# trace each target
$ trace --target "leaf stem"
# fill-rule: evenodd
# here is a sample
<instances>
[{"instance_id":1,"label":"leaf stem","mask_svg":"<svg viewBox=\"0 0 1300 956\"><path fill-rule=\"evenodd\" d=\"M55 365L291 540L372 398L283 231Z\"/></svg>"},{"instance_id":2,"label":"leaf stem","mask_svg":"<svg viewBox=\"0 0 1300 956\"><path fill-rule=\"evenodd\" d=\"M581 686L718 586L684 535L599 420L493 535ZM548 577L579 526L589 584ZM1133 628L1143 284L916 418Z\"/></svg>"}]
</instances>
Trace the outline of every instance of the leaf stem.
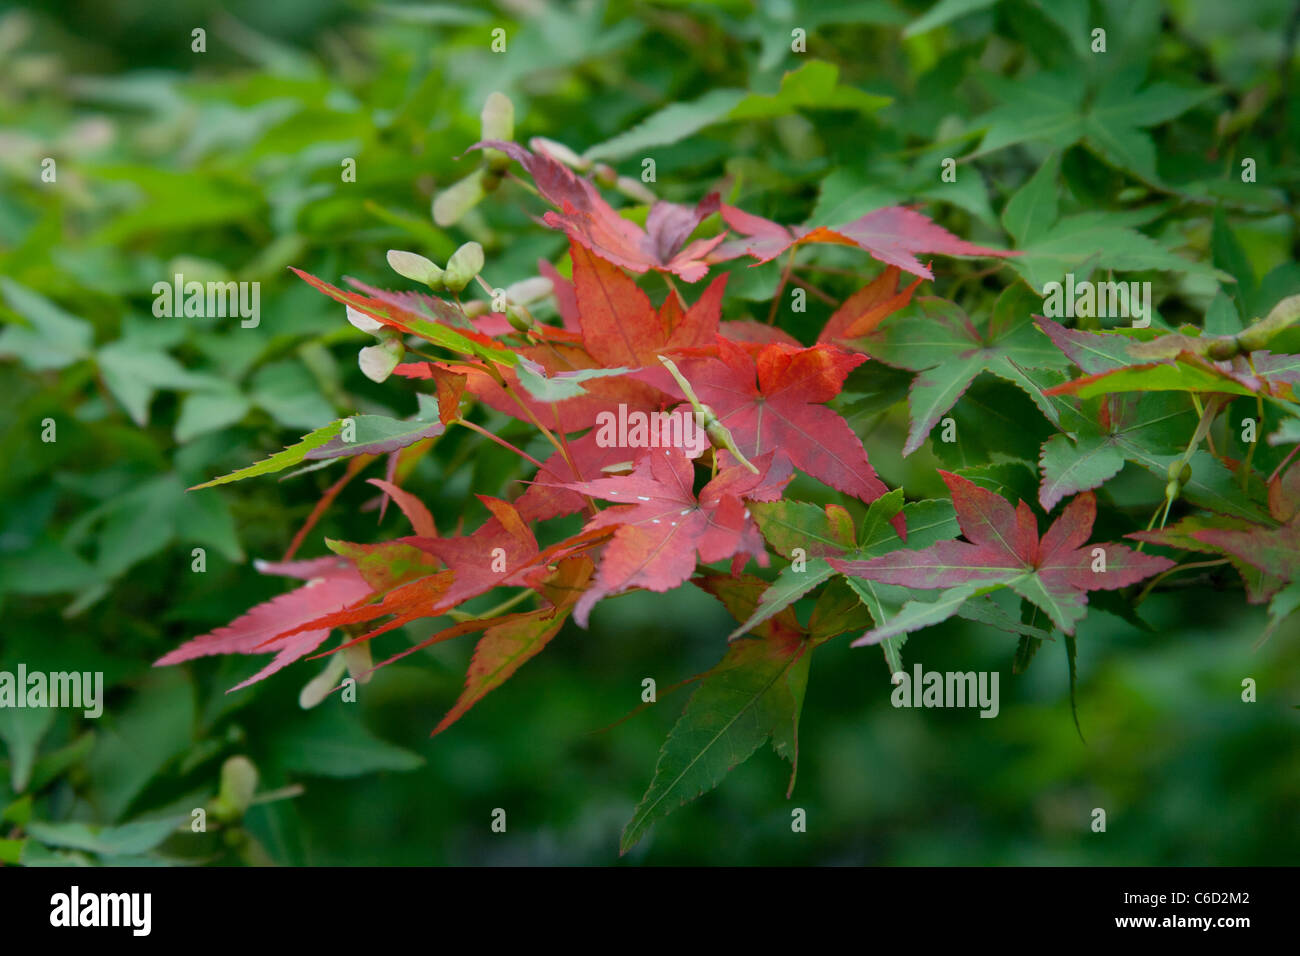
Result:
<instances>
[{"instance_id":1,"label":"leaf stem","mask_svg":"<svg viewBox=\"0 0 1300 956\"><path fill-rule=\"evenodd\" d=\"M512 171L506 171L505 178L517 184L538 198L545 199L537 188L531 183L519 177Z\"/></svg>"},{"instance_id":2,"label":"leaf stem","mask_svg":"<svg viewBox=\"0 0 1300 956\"><path fill-rule=\"evenodd\" d=\"M1192 562L1176 565L1152 578L1134 600L1134 606L1140 604L1159 583L1169 576L1179 571L1220 566L1229 563L1227 558L1215 560Z\"/></svg>"},{"instance_id":3,"label":"leaf stem","mask_svg":"<svg viewBox=\"0 0 1300 956\"><path fill-rule=\"evenodd\" d=\"M459 622L474 620L485 620L500 616L523 601L534 593L531 589L525 588L514 595L485 612L477 614L461 611L454 609L447 612L447 616Z\"/></svg>"},{"instance_id":4,"label":"leaf stem","mask_svg":"<svg viewBox=\"0 0 1300 956\"><path fill-rule=\"evenodd\" d=\"M669 274L665 272L661 274L670 290L671 294L675 295L682 308L686 309L687 305L684 297Z\"/></svg>"},{"instance_id":5,"label":"leaf stem","mask_svg":"<svg viewBox=\"0 0 1300 956\"><path fill-rule=\"evenodd\" d=\"M809 282L792 273L790 277L790 282L808 291L829 305L834 306L839 304L835 298Z\"/></svg>"},{"instance_id":6,"label":"leaf stem","mask_svg":"<svg viewBox=\"0 0 1300 956\"><path fill-rule=\"evenodd\" d=\"M455 423L475 431L501 446L513 452L533 464L540 469L543 467L542 463L530 455L506 440L496 435L471 421L461 418Z\"/></svg>"},{"instance_id":7,"label":"leaf stem","mask_svg":"<svg viewBox=\"0 0 1300 956\"><path fill-rule=\"evenodd\" d=\"M1248 492L1250 475L1252 470L1254 457L1260 436L1256 435L1256 441L1250 442L1241 470L1241 488L1244 493ZM1261 396L1256 395L1257 411L1257 421L1262 429L1264 416L1263 400Z\"/></svg>"},{"instance_id":8,"label":"leaf stem","mask_svg":"<svg viewBox=\"0 0 1300 956\"><path fill-rule=\"evenodd\" d=\"M790 279L798 246L791 248L787 257L776 292L774 293L767 321L768 326L774 324L782 295Z\"/></svg>"}]
</instances>

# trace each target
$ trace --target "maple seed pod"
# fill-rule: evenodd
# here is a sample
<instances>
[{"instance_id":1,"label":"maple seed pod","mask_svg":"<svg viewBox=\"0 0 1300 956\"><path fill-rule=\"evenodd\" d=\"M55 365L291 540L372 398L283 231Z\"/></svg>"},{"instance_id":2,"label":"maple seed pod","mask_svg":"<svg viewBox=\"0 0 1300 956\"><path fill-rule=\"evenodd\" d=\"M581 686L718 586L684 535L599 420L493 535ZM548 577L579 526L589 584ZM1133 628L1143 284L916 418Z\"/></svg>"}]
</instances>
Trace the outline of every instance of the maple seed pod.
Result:
<instances>
[{"instance_id":1,"label":"maple seed pod","mask_svg":"<svg viewBox=\"0 0 1300 956\"><path fill-rule=\"evenodd\" d=\"M1258 329L1252 327L1247 329L1235 337L1235 342L1240 354L1244 354L1263 349L1267 346L1275 330L1266 328Z\"/></svg>"},{"instance_id":2,"label":"maple seed pod","mask_svg":"<svg viewBox=\"0 0 1300 956\"><path fill-rule=\"evenodd\" d=\"M729 432L708 405L700 404L700 414L703 421L703 426L712 446L724 449L728 448L731 442L731 437Z\"/></svg>"},{"instance_id":3,"label":"maple seed pod","mask_svg":"<svg viewBox=\"0 0 1300 956\"><path fill-rule=\"evenodd\" d=\"M435 196L432 203L432 216L437 225L444 228L455 224L472 208L480 202L486 193L482 182L488 171L481 165L467 176Z\"/></svg>"},{"instance_id":4,"label":"maple seed pod","mask_svg":"<svg viewBox=\"0 0 1300 956\"><path fill-rule=\"evenodd\" d=\"M458 248L448 261L446 269L443 273L443 283L447 289L455 293L461 292L483 268L485 261L482 246L476 242L469 242Z\"/></svg>"},{"instance_id":5,"label":"maple seed pod","mask_svg":"<svg viewBox=\"0 0 1300 956\"><path fill-rule=\"evenodd\" d=\"M534 152L545 152L558 161L583 173L592 166L592 161L583 158L567 146L561 143L541 137L534 137L528 142Z\"/></svg>"},{"instance_id":6,"label":"maple seed pod","mask_svg":"<svg viewBox=\"0 0 1300 956\"><path fill-rule=\"evenodd\" d=\"M1177 480L1171 480L1166 484L1165 497L1171 501L1179 497L1181 486Z\"/></svg>"},{"instance_id":7,"label":"maple seed pod","mask_svg":"<svg viewBox=\"0 0 1300 956\"><path fill-rule=\"evenodd\" d=\"M443 270L429 259L416 253L390 249L387 254L387 260L391 268L400 275L413 281L424 283L435 289L440 288L442 284Z\"/></svg>"},{"instance_id":8,"label":"maple seed pod","mask_svg":"<svg viewBox=\"0 0 1300 956\"><path fill-rule=\"evenodd\" d=\"M1206 353L1210 359L1217 361L1224 361L1232 358L1240 352L1252 350L1247 348L1237 339L1228 338L1215 341L1211 343Z\"/></svg>"},{"instance_id":9,"label":"maple seed pod","mask_svg":"<svg viewBox=\"0 0 1300 956\"><path fill-rule=\"evenodd\" d=\"M705 429L712 445L716 448L726 448L728 435L721 423L715 418L707 421Z\"/></svg>"},{"instance_id":10,"label":"maple seed pod","mask_svg":"<svg viewBox=\"0 0 1300 956\"><path fill-rule=\"evenodd\" d=\"M507 299L511 302L521 305L527 305L545 298L553 293L553 285L550 279L543 277L534 277L515 282L505 289Z\"/></svg>"},{"instance_id":11,"label":"maple seed pod","mask_svg":"<svg viewBox=\"0 0 1300 956\"><path fill-rule=\"evenodd\" d=\"M530 315L524 310L512 305L507 308L506 315L508 321L512 328L521 332L525 332L531 329L534 325L534 321Z\"/></svg>"},{"instance_id":12,"label":"maple seed pod","mask_svg":"<svg viewBox=\"0 0 1300 956\"><path fill-rule=\"evenodd\" d=\"M657 197L637 179L619 176L615 184L618 191L639 203L650 205L657 201Z\"/></svg>"},{"instance_id":13,"label":"maple seed pod","mask_svg":"<svg viewBox=\"0 0 1300 956\"><path fill-rule=\"evenodd\" d=\"M1186 461L1177 460L1170 463L1167 472L1167 477L1170 482L1175 482L1181 486L1186 485L1191 478L1192 472L1190 465Z\"/></svg>"},{"instance_id":14,"label":"maple seed pod","mask_svg":"<svg viewBox=\"0 0 1300 956\"><path fill-rule=\"evenodd\" d=\"M493 92L488 96L480 116L482 140L510 141L514 134L514 108L511 100L505 95L499 92ZM509 156L497 150L485 149L484 154L486 165L490 173L496 173L496 182L489 187L487 177L484 181L484 190L491 191L500 181L500 176L509 166L511 161Z\"/></svg>"},{"instance_id":15,"label":"maple seed pod","mask_svg":"<svg viewBox=\"0 0 1300 956\"><path fill-rule=\"evenodd\" d=\"M400 331L386 328L380 335L381 340L379 344L364 348L359 352L358 365L367 378L378 383L385 381L403 359L405 350Z\"/></svg>"},{"instance_id":16,"label":"maple seed pod","mask_svg":"<svg viewBox=\"0 0 1300 956\"><path fill-rule=\"evenodd\" d=\"M384 324L350 306L346 306L346 314L348 322L356 328L364 332L374 334L385 328Z\"/></svg>"},{"instance_id":17,"label":"maple seed pod","mask_svg":"<svg viewBox=\"0 0 1300 956\"><path fill-rule=\"evenodd\" d=\"M212 806L213 815L224 822L232 822L241 818L250 806L257 787L258 775L256 768L248 758L243 756L233 756L226 760L221 769L219 792Z\"/></svg>"}]
</instances>

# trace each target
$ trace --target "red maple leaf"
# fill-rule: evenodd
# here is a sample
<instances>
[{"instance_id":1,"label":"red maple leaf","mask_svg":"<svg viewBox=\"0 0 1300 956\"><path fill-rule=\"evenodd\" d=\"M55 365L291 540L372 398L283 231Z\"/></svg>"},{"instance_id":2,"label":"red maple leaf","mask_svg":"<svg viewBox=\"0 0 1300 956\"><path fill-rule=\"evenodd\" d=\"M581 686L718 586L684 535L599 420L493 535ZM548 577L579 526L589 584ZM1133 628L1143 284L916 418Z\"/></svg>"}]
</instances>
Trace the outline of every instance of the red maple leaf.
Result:
<instances>
[{"instance_id":1,"label":"red maple leaf","mask_svg":"<svg viewBox=\"0 0 1300 956\"><path fill-rule=\"evenodd\" d=\"M677 295L669 295L658 310L626 272L572 241L573 282L570 289L580 341L574 344L554 343L514 348L517 354L540 365L548 375L594 368L636 368L658 364L658 356L678 349L712 343L719 330L725 275L709 285L695 303L684 309ZM509 391L479 366L448 364L440 368L465 377L467 390L492 408L522 420L528 420L528 411L548 427L567 434L593 426L599 413L625 404L629 410L649 412L660 408L668 398L648 384L622 376L586 381L582 395L552 403L537 401L520 385L514 370L503 368L498 371L509 387ZM413 378L439 377L439 367L424 363L399 364L396 373Z\"/></svg>"},{"instance_id":2,"label":"red maple leaf","mask_svg":"<svg viewBox=\"0 0 1300 956\"><path fill-rule=\"evenodd\" d=\"M541 591L551 563L579 553L597 544L605 534L585 532L540 551L532 531L510 503L485 496L479 496L494 516L471 535L443 538L409 537L399 541L442 560L449 570L421 576L388 590L378 602L349 607L313 618L280 635L281 639L305 630L366 623L391 615L390 620L348 643L367 640L421 618L435 617L498 586L525 586Z\"/></svg>"},{"instance_id":3,"label":"red maple leaf","mask_svg":"<svg viewBox=\"0 0 1300 956\"><path fill-rule=\"evenodd\" d=\"M867 560L828 559L833 567L846 574L884 583L924 589L956 587L973 584L1005 585L1044 610L1058 627L1070 635L1086 611L1087 591L1120 589L1173 566L1167 558L1142 554L1119 544L1108 543L1085 548L1096 516L1095 496L1090 492L1075 497L1041 539L1032 510L1021 500L1014 509L1006 500L960 476L939 471L951 493L957 520L966 541L942 541L921 550L900 550Z\"/></svg>"},{"instance_id":4,"label":"red maple leaf","mask_svg":"<svg viewBox=\"0 0 1300 956\"><path fill-rule=\"evenodd\" d=\"M663 201L654 203L648 213L644 230L618 215L591 183L540 150L532 154L517 144L499 141L483 141L469 148L495 148L516 160L528 171L542 196L559 209L545 213L544 224L563 230L571 238L604 259L640 274L652 269L678 274L686 282L696 282L709 271L705 257L719 245L726 234L686 243L703 219L719 209L719 197L712 193L693 208Z\"/></svg>"},{"instance_id":5,"label":"red maple leaf","mask_svg":"<svg viewBox=\"0 0 1300 956\"><path fill-rule=\"evenodd\" d=\"M550 280L557 307L564 329L576 333L581 331L578 318L576 297L572 281L562 276L553 264L544 259L538 259L539 274Z\"/></svg>"},{"instance_id":6,"label":"red maple leaf","mask_svg":"<svg viewBox=\"0 0 1300 956\"><path fill-rule=\"evenodd\" d=\"M673 349L711 344L718 333L726 275L715 279L693 305L684 310L678 297L671 293L657 311L633 279L616 266L585 249L578 242L571 242L570 249L573 265L573 285L583 344L590 355L605 367L637 368L658 363L657 355Z\"/></svg>"},{"instance_id":7,"label":"red maple leaf","mask_svg":"<svg viewBox=\"0 0 1300 956\"><path fill-rule=\"evenodd\" d=\"M607 477L606 467L632 462L638 451L614 445L602 445L598 440L598 432L594 430L584 435L566 442L565 454L557 451L543 462L531 485L514 503L520 514L528 521L544 520L581 511L587 502L580 493L568 489L565 485Z\"/></svg>"},{"instance_id":8,"label":"red maple leaf","mask_svg":"<svg viewBox=\"0 0 1300 956\"><path fill-rule=\"evenodd\" d=\"M261 680L314 650L329 636L331 626L301 631L299 626L327 612L348 607L372 594L371 586L350 562L338 557L330 556L312 560L278 563L258 562L257 567L260 572L298 578L308 583L256 606L226 626L194 638L157 660L154 666L165 666L205 656L235 653L276 653L274 659L254 675L229 690L234 691Z\"/></svg>"},{"instance_id":9,"label":"red maple leaf","mask_svg":"<svg viewBox=\"0 0 1300 956\"><path fill-rule=\"evenodd\" d=\"M786 226L723 204L720 212L727 224L748 238L728 242L709 255L709 262L725 261L743 255L753 256L759 264L770 261L791 247L805 244L826 243L857 246L880 261L927 279L934 278L930 269L916 258L917 254L941 254L955 256L1010 256L1018 253L979 246L959 239L924 215L906 207L895 206L878 209L844 225L831 227Z\"/></svg>"},{"instance_id":10,"label":"red maple leaf","mask_svg":"<svg viewBox=\"0 0 1300 956\"><path fill-rule=\"evenodd\" d=\"M874 280L849 297L832 315L818 337L818 343L836 344L840 340L859 338L872 332L883 320L909 303L914 292L922 280L918 278L902 290L897 289L900 272L897 266L890 265Z\"/></svg>"},{"instance_id":11,"label":"red maple leaf","mask_svg":"<svg viewBox=\"0 0 1300 956\"><path fill-rule=\"evenodd\" d=\"M617 528L600 561L595 582L577 602L574 619L585 628L591 608L605 596L638 586L662 593L684 583L695 570L697 552L700 561L707 564L738 555L753 555L763 566L768 562L764 543L743 500L768 501L779 499L781 490L793 475L789 460L782 455L769 455L754 464L760 469L757 475L720 452L722 467L696 498L693 491L695 471L692 460L680 449L658 449L644 454L630 475L564 484L564 488L616 503L589 520L583 532Z\"/></svg>"},{"instance_id":12,"label":"red maple leaf","mask_svg":"<svg viewBox=\"0 0 1300 956\"><path fill-rule=\"evenodd\" d=\"M867 358L826 344L805 348L776 343L748 349L720 337L716 339L716 355L682 358L677 364L701 400L730 431L741 453L752 459L777 450L784 452L798 469L832 487L869 502L888 491L869 464L862 442L838 413L824 405L840 392L847 374ZM677 383L663 370L647 370L637 375L676 397L686 398Z\"/></svg>"},{"instance_id":13,"label":"red maple leaf","mask_svg":"<svg viewBox=\"0 0 1300 956\"><path fill-rule=\"evenodd\" d=\"M476 531L467 536L417 540L416 546L441 559L455 575L451 586L438 602L441 609L452 608L463 601L514 580L521 571L533 566L540 550L533 532L512 505L502 500L480 495L480 499L494 515Z\"/></svg>"}]
</instances>

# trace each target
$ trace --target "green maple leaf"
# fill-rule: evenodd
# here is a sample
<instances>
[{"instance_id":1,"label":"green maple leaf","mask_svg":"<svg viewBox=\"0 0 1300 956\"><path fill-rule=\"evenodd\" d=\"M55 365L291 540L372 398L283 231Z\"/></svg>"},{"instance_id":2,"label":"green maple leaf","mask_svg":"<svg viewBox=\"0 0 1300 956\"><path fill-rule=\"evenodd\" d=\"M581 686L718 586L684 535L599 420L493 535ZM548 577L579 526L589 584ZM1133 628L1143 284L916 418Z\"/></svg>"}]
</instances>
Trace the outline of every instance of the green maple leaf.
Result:
<instances>
[{"instance_id":1,"label":"green maple leaf","mask_svg":"<svg viewBox=\"0 0 1300 956\"><path fill-rule=\"evenodd\" d=\"M918 372L909 392L910 430L902 454L912 454L977 376L986 371L1019 385L1034 398L1040 390L1026 381L1025 369L1060 369L1067 366L1061 353L1035 328L1032 315L1039 300L1018 284L1005 290L994 305L990 319L980 328L958 306L938 298L917 299L920 315L908 309L885 320L874 334L853 343L885 364Z\"/></svg>"},{"instance_id":2,"label":"green maple leaf","mask_svg":"<svg viewBox=\"0 0 1300 956\"><path fill-rule=\"evenodd\" d=\"M1151 449L1172 453L1184 446L1195 430L1196 418L1194 407L1181 396L1161 395L1116 398L1102 405L1100 419L1084 418L1084 425L1072 435L1058 434L1043 444L1039 462L1042 479L1038 499L1044 509L1050 511L1062 499L1097 487L1120 471L1126 461L1140 461L1147 458Z\"/></svg>"},{"instance_id":3,"label":"green maple leaf","mask_svg":"<svg viewBox=\"0 0 1300 956\"><path fill-rule=\"evenodd\" d=\"M1150 221L1159 210L1092 211L1059 217L1058 178L1061 154L1053 152L1034 175L1013 194L1002 211L1002 225L1015 240L1020 255L1007 261L1035 290L1042 290L1049 282L1061 282L1068 271L1081 280L1097 269L1119 272L1150 270L1209 275L1230 282L1231 276L1202 263L1183 258L1134 228Z\"/></svg>"},{"instance_id":4,"label":"green maple leaf","mask_svg":"<svg viewBox=\"0 0 1300 956\"><path fill-rule=\"evenodd\" d=\"M902 489L896 489L872 503L855 540L851 517L834 503L823 508L814 504L790 500L750 505L757 523L771 546L788 559L796 556L796 547L805 550L800 560L783 569L763 593L748 618L731 634L732 638L758 627L825 582L830 582L814 606L809 626L814 639L820 640L874 624L877 629L890 628L891 638L880 642L891 674L902 668L900 651L908 632L956 614L1013 633L1043 633L1039 630L1026 628L990 596L977 596L973 591L951 606L935 604L933 595L916 589L837 575L827 559L867 560L899 549L919 549L957 536L958 528L952 504L948 500L934 499L903 505ZM908 530L906 543L899 537L890 520L902 510Z\"/></svg>"},{"instance_id":5,"label":"green maple leaf","mask_svg":"<svg viewBox=\"0 0 1300 956\"><path fill-rule=\"evenodd\" d=\"M1300 607L1300 512L1293 512L1287 521L1279 525L1266 519L1252 520L1216 515L1191 515L1168 527L1159 530L1133 533L1130 537L1146 542L1188 551L1223 555L1240 574L1250 603L1269 601L1269 623L1262 637L1266 637L1287 617Z\"/></svg>"},{"instance_id":6,"label":"green maple leaf","mask_svg":"<svg viewBox=\"0 0 1300 956\"><path fill-rule=\"evenodd\" d=\"M818 642L805 636L791 610L787 609L755 627L756 636L732 642L722 660L704 675L661 749L654 776L623 833L620 853L625 853L642 839L656 821L718 784L729 771L750 757L769 738L775 751L793 764L789 788L792 792L797 774L798 726L807 684L811 653ZM720 599L735 616L744 616L752 610L765 583L757 578L714 575L696 581L699 585Z\"/></svg>"},{"instance_id":7,"label":"green maple leaf","mask_svg":"<svg viewBox=\"0 0 1300 956\"><path fill-rule=\"evenodd\" d=\"M901 611L905 623L878 627L854 644L874 643L900 632L937 623L956 613L969 599L1005 586L1045 611L1055 626L1070 635L1086 611L1087 591L1120 589L1173 566L1169 559L1144 555L1117 544L1087 545L1096 515L1095 497L1090 493L1077 496L1042 536L1032 512L1022 500L1013 508L1007 500L959 475L941 471L940 475L949 487L964 541L941 541L921 550L899 549L865 561L830 559L832 566L852 579L923 589L943 589L941 596L923 606L915 601Z\"/></svg>"},{"instance_id":8,"label":"green maple leaf","mask_svg":"<svg viewBox=\"0 0 1300 956\"><path fill-rule=\"evenodd\" d=\"M1191 401L1171 390L1116 394L1127 391L1120 378L1114 390L1072 388L1073 383L1062 383L1044 390L1044 397L1057 402L1067 401L1066 392L1082 396L1101 393L1107 396L1094 412L1087 403L1059 404L1044 409L1063 434L1047 439L1038 459L1043 479L1039 494L1040 505L1049 510L1064 497L1101 486L1129 460L1163 479L1194 432L1197 415ZM1088 374L1082 381L1104 382L1124 372L1141 373L1131 364L1134 339L1120 333L1096 333L1067 329L1052 320L1039 317L1037 323L1061 351ZM1190 458L1191 476L1181 489L1181 495L1194 504L1225 515L1260 519L1264 513L1255 501L1241 493L1237 477L1211 453L1197 449Z\"/></svg>"},{"instance_id":9,"label":"green maple leaf","mask_svg":"<svg viewBox=\"0 0 1300 956\"><path fill-rule=\"evenodd\" d=\"M1024 142L1042 142L1062 150L1080 142L1112 165L1153 184L1159 184L1154 140L1144 131L1174 118L1216 94L1215 88L1186 89L1162 82L1142 86L1143 68L1133 66L1114 73L1091 90L1080 71L1037 73L1030 82L991 76L984 81L1001 104L983 115L979 121L987 130L975 155L981 155Z\"/></svg>"}]
</instances>

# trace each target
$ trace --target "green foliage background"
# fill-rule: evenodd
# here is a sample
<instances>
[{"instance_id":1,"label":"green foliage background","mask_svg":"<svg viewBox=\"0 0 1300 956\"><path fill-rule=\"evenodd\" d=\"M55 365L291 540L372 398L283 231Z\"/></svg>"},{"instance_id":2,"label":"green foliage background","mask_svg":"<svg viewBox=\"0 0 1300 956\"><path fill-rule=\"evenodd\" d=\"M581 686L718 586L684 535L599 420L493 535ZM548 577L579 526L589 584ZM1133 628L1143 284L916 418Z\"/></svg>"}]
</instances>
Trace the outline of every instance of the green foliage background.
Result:
<instances>
[{"instance_id":1,"label":"green foliage background","mask_svg":"<svg viewBox=\"0 0 1300 956\"><path fill-rule=\"evenodd\" d=\"M449 231L431 223L431 197L467 171L455 158L478 137L479 108L493 89L515 100L519 137L542 135L597 152L626 176L654 155L660 196L691 202L720 182L751 211L786 222L843 221L884 203L914 200L958 236L1005 245L999 211L1038 168L1059 158L1063 216L1097 211L1112 258L1141 256L1152 239L1196 266L1150 274L1173 302L1166 324L1198 318L1220 287L1210 265L1238 279L1230 297L1246 319L1300 288L1296 210L1300 99L1293 73L1296 5L1287 1L974 0L845 2L349 4L296 2L45 4L0 14L0 611L0 668L103 670L109 690L104 718L91 722L64 711L0 711L0 861L354 863L608 863L686 692L603 731L637 705L644 676L665 687L715 664L733 620L695 588L604 602L587 633L569 624L547 652L440 738L426 736L459 690L471 643L441 645L380 671L354 707L334 699L304 713L296 696L317 665L301 663L244 692L224 693L257 666L245 657L153 671L151 660L281 590L250 559L278 557L334 475L327 471L188 494L181 489L248 463L343 413L410 414L414 396L361 377L354 355L369 340L284 267L400 287L383 259L390 247L443 259L465 239L483 241L493 283L521 280L564 249L562 237L530 222L519 195L494 197ZM702 799L668 817L627 859L631 863L1240 864L1298 860L1300 626L1293 617L1256 652L1263 612L1196 577L1143 603L1149 633L1097 611L1079 628L1078 737L1071 718L1065 648L1047 644L1026 674L1011 676L1012 638L958 619L913 637L907 657L931 670L1001 670L1002 713L894 710L881 654L836 641L817 653L802 723L800 783L785 801L786 766L765 748ZM230 319L154 319L150 286L174 274L262 282L261 327L246 330ZM1032 226L1059 251L987 275L987 262L940 259L932 292L980 310L1021 270L1040 284L1089 241L1048 218ZM427 459L408 483L445 523L481 521L473 491L498 488L514 464L507 455L472 445L449 476ZM301 784L301 794L253 806L240 827L193 836L188 812L213 798L224 758L251 757L266 792ZM872 429L867 449L885 481L919 495L940 493L931 452L898 456L908 424L901 404ZM983 379L958 408L995 450L1037 415L1016 390ZM320 534L360 541L402 532L394 509L378 528L356 485L313 533L302 555L320 554ZM776 94L783 74L815 60L838 69L838 86L786 91L745 120L726 120L727 90ZM731 268L742 312L765 318L779 266ZM828 311L813 300L807 315L781 314L781 326L810 342ZM962 156L957 187L940 188L939 161ZM861 281L830 274L824 286L842 298ZM1108 53L1088 51L1091 26L1108 28ZM817 261L858 268L863 261L830 248ZM1258 184L1236 181L1245 156L1259 163ZM508 54L488 51L492 27L507 29ZM191 573L191 548L208 549L207 573ZM343 156L357 159L357 183L339 182ZM508 833L489 832L493 808L508 810ZM207 53L190 52L190 30L207 28ZM789 52L792 28L807 30L807 54ZM1107 809L1107 833L1090 832L1091 808ZM791 808L807 810L808 833L791 833ZM57 185L39 181L45 156L57 159ZM1242 678L1258 681L1258 703L1240 702ZM893 98L877 112L849 89ZM40 441L44 418L57 420L58 442ZM1116 486L1149 480L1128 466ZM1005 433L979 411L1004 411Z\"/></svg>"}]
</instances>

